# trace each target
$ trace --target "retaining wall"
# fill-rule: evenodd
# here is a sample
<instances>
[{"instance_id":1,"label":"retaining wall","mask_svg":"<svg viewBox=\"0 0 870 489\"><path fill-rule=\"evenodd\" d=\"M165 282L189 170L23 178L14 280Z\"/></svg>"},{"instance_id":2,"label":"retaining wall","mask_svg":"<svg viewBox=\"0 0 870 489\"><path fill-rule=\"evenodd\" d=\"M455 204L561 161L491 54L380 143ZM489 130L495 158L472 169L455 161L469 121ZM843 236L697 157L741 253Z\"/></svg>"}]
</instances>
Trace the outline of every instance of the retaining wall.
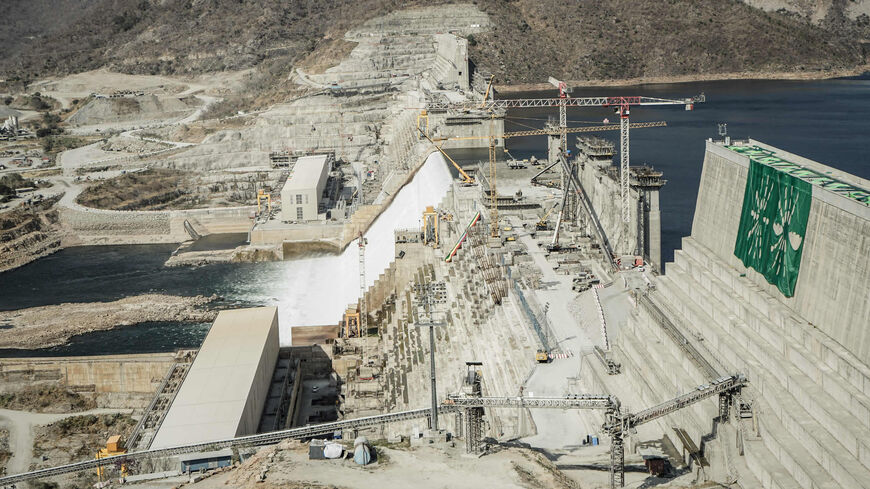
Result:
<instances>
[{"instance_id":1,"label":"retaining wall","mask_svg":"<svg viewBox=\"0 0 870 489\"><path fill-rule=\"evenodd\" d=\"M25 380L32 378L55 378L72 387L86 387L93 386L97 393L153 393L160 383L175 359L175 353L115 355L96 357L62 357L3 359L0 363L0 377L6 381Z\"/></svg>"}]
</instances>

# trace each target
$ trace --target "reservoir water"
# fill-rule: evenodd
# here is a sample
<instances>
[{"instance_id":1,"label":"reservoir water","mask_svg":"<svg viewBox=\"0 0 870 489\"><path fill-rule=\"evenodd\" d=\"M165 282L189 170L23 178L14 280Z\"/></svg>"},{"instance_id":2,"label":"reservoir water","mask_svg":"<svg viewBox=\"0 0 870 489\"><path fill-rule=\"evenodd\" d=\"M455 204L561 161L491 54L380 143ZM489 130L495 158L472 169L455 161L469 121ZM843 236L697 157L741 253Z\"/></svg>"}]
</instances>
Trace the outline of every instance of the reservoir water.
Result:
<instances>
[{"instance_id":1,"label":"reservoir water","mask_svg":"<svg viewBox=\"0 0 870 489\"><path fill-rule=\"evenodd\" d=\"M705 92L708 101L689 113L678 107L643 107L632 110L632 121L667 120L670 127L632 131L631 138L632 163L650 163L663 171L668 182L661 195L664 260L670 260L681 237L690 234L706 138L717 136L717 122L728 123L728 133L736 138L748 136L865 178L870 178L870 117L870 77L823 81L727 81L612 88L576 89L572 96L617 95L642 95L679 98ZM163 268L175 245L149 245L70 248L0 276L0 309L5 310L68 302L107 301L141 293L162 293L184 295L218 295L237 305L278 305L282 326L282 342L288 343L288 325L337 323L346 305L356 300L359 291L358 248L353 242L341 256L312 257L288 262L221 264L192 268ZM417 226L424 206L437 204L449 186L448 170L439 156L428 162L373 226L368 236L366 278L370 285L393 258L392 229ZM207 330L207 325L151 323L142 330L151 334L136 334L133 327L81 336L66 346L38 352L47 355L95 354L106 344L104 353L117 352L117 342L125 338L132 351L157 351L197 345ZM507 130L542 127L554 110L527 109L511 112ZM517 158L545 154L544 137L508 139L508 150ZM608 109L569 109L569 121L601 122L605 117L616 120ZM202 247L217 248L233 245L237 237L227 242L202 242ZM551 91L511 96L555 96ZM616 131L599 135L616 141ZM177 328L181 333L168 335L166 328Z\"/></svg>"},{"instance_id":2,"label":"reservoir water","mask_svg":"<svg viewBox=\"0 0 870 489\"><path fill-rule=\"evenodd\" d=\"M629 87L576 89L571 95L575 97L629 95L680 99L704 93L708 102L696 105L694 111L685 111L683 106L637 107L631 109L631 121L667 121L669 127L633 130L630 135L631 163L637 165L647 163L662 171L667 182L661 192L663 261L672 261L674 248L680 248L680 239L690 234L704 154L704 140L711 137L718 138L718 123L727 123L728 134L735 138L752 138L864 178L870 177L870 75L848 79L809 81L779 81L745 80L646 85ZM557 109L518 109L509 111L506 132L543 127L549 117L558 117ZM546 155L546 136L507 139L507 148L515 158ZM615 123L618 119L610 108L568 108L568 126L585 125L573 120L599 124L606 118ZM557 91L506 94L504 98L557 97ZM618 144L618 130L595 134L613 141ZM569 135L569 148L573 148L575 139Z\"/></svg>"}]
</instances>

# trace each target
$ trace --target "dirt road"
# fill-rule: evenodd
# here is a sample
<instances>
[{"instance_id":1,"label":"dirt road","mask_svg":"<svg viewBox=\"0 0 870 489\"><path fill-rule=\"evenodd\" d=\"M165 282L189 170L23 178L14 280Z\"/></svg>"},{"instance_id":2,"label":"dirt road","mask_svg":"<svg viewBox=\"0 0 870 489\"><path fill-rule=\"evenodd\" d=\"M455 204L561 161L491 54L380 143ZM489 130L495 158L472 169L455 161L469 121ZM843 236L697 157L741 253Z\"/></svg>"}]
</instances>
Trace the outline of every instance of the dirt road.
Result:
<instances>
[{"instance_id":1,"label":"dirt road","mask_svg":"<svg viewBox=\"0 0 870 489\"><path fill-rule=\"evenodd\" d=\"M122 410L101 408L82 412L58 414L38 413L0 409L0 424L6 427L9 431L9 445L13 455L7 465L7 474L15 474L28 471L33 457L32 452L34 439L33 434L33 426L49 424L69 417L94 414L128 413L132 410Z\"/></svg>"}]
</instances>

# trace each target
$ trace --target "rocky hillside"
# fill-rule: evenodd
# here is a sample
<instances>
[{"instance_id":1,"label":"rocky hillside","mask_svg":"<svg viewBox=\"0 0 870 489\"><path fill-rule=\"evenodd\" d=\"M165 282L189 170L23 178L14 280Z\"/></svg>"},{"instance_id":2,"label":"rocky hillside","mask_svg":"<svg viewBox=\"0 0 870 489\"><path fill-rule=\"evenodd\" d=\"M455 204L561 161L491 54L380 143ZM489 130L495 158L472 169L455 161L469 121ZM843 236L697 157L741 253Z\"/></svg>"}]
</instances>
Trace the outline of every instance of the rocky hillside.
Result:
<instances>
[{"instance_id":1,"label":"rocky hillside","mask_svg":"<svg viewBox=\"0 0 870 489\"><path fill-rule=\"evenodd\" d=\"M813 71L849 68L865 63L865 52L854 37L825 29L789 12L766 12L736 0L669 0L665 1L601 0L555 3L532 0L486 0L479 3L494 21L495 28L491 34L477 38L471 52L473 58L479 65L491 69L503 83L545 82L548 75L570 80L603 80L749 72Z\"/></svg>"},{"instance_id":2,"label":"rocky hillside","mask_svg":"<svg viewBox=\"0 0 870 489\"><path fill-rule=\"evenodd\" d=\"M800 10L804 4L826 4L799 0L587 0L578 3L531 0L473 0L476 5L489 14L495 26L491 33L472 38L472 60L497 75L501 83L541 82L551 75L573 80L606 79L742 72L795 71L853 68L865 63L866 52L860 41L868 0L831 0L820 21L819 12ZM421 0L352 0L289 2L278 0L8 0L4 5L4 22L0 23L0 78L30 80L45 75L83 71L103 66L130 73L196 73L257 67L280 78L305 55L341 36L346 30L370 18L403 7L434 3Z\"/></svg>"}]
</instances>

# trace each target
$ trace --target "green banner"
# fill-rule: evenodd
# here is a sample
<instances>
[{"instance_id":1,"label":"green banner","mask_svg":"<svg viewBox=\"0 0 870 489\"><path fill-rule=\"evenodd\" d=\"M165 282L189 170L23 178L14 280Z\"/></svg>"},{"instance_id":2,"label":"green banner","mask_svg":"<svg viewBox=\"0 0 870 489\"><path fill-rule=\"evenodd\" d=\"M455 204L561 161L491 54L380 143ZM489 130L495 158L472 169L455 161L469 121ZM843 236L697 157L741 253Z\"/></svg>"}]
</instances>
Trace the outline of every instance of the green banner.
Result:
<instances>
[{"instance_id":1,"label":"green banner","mask_svg":"<svg viewBox=\"0 0 870 489\"><path fill-rule=\"evenodd\" d=\"M763 275L769 283L774 284L787 297L793 297L798 275L812 197L811 184L800 179L750 158L750 166L746 184L741 216L734 253L746 266L754 269Z\"/></svg>"}]
</instances>

